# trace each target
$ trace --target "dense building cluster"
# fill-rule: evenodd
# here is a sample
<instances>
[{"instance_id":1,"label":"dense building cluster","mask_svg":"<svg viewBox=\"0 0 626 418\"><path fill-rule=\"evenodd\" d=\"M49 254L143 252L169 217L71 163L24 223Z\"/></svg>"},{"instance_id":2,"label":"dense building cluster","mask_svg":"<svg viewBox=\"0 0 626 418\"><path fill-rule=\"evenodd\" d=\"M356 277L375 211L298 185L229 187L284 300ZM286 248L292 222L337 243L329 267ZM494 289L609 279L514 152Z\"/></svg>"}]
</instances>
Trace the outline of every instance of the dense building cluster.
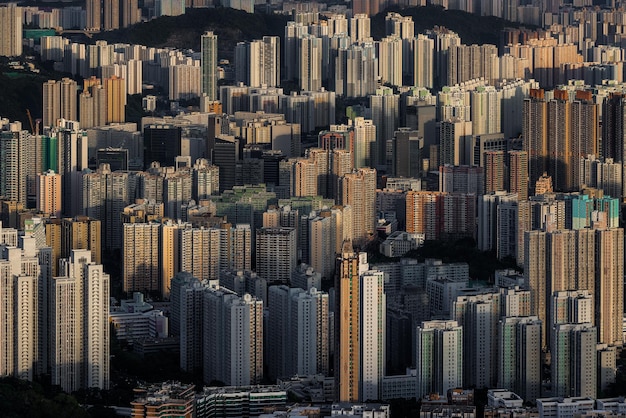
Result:
<instances>
[{"instance_id":1,"label":"dense building cluster","mask_svg":"<svg viewBox=\"0 0 626 418\"><path fill-rule=\"evenodd\" d=\"M490 388L488 413L493 416L536 413L521 410L523 403L536 405L539 416L572 416L590 411L596 399L610 393L624 339L624 232L621 211L626 200L626 84L624 81L624 10L619 3L592 7L589 1L422 1L399 3L353 0L351 9L317 2L281 3L292 14L282 37L265 36L235 44L232 61L219 59L216 32L204 32L197 51L100 41L86 45L61 36L43 36L36 46L42 60L69 76L43 83L42 114L29 128L0 117L0 373L30 380L46 374L66 391L109 387L110 331L142 355L164 349L178 357L181 370L197 375L207 387L195 396L192 386L169 383L145 389L132 404L133 416L179 411L183 416L257 415L285 405L288 393L303 402L326 402L330 400L347 403L332 406L332 415L389 416L387 406L359 406L360 402L423 398L422 417L472 416L473 390ZM22 24L86 29L86 33L127 27L142 19L137 1L88 0L84 11L73 8L46 10L0 5L0 56L21 56ZM370 16L389 6L440 6L537 26L502 30L500 44L465 45L458 34L441 25L418 33L411 17L389 11L384 18L384 37L373 39ZM429 241L467 243L518 269L495 271L494 277L470 277L470 266L433 258L418 261L410 254ZM206 7L205 1L156 0L144 6L144 16L181 15L186 7ZM139 122L128 122L128 95L142 95L144 115ZM596 409L624 411L623 400L597 399ZM254 12L254 2L223 2L222 5Z\"/></svg>"}]
</instances>

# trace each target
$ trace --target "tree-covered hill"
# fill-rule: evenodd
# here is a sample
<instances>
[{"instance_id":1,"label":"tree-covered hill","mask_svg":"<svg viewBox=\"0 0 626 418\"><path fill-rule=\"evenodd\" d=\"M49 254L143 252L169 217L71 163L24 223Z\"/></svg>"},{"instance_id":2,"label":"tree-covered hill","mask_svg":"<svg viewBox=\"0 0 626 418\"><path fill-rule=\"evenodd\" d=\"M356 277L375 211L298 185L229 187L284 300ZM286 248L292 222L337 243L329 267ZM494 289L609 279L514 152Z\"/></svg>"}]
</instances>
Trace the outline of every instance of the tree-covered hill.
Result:
<instances>
[{"instance_id":1,"label":"tree-covered hill","mask_svg":"<svg viewBox=\"0 0 626 418\"><path fill-rule=\"evenodd\" d=\"M218 57L231 59L236 43L241 41L259 39L265 36L284 36L284 28L288 19L285 15L250 14L243 11L227 8L210 8L208 9L188 9L184 15L171 17L167 16L158 18L123 29L99 33L93 39L104 39L110 42L122 42L157 47L175 47L173 48L200 50L200 37L206 31L213 31L218 37Z\"/></svg>"},{"instance_id":2,"label":"tree-covered hill","mask_svg":"<svg viewBox=\"0 0 626 418\"><path fill-rule=\"evenodd\" d=\"M404 16L411 16L415 24L415 35L437 26L443 26L459 34L463 44L499 44L500 32L506 27L517 27L521 25L497 17L489 16L481 16L457 10L446 10L437 6L428 6L426 7L416 7L404 9L389 9L389 11L395 11ZM376 39L380 39L385 36L385 18L387 10L372 17L371 26L372 36Z\"/></svg>"}]
</instances>

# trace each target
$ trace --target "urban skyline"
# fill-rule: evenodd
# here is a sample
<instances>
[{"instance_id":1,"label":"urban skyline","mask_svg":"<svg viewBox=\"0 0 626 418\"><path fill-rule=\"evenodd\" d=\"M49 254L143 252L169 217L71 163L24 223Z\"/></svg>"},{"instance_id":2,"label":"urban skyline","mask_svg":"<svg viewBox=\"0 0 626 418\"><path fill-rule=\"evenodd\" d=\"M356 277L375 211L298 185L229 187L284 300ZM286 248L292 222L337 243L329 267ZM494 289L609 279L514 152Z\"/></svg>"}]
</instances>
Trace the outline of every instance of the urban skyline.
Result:
<instances>
[{"instance_id":1,"label":"urban skyline","mask_svg":"<svg viewBox=\"0 0 626 418\"><path fill-rule=\"evenodd\" d=\"M220 28L202 28L197 50L97 41L83 43L60 34L27 39L28 24L63 28L71 9L56 9L56 17L36 7L0 6L0 55L16 61L5 65L15 71L31 52L62 76L41 83L42 115L28 115L30 127L0 116L0 375L35 381L43 379L69 393L95 388L107 392L121 382L112 344L120 344L141 362L158 352L173 360L186 384L154 382L158 387L139 389L128 409L136 416L184 410L181 416L257 415L286 408L291 399L322 405L339 414L367 415L359 407L388 418L392 402L419 402L423 418L445 416L456 408L469 418L476 416L475 395L488 390L485 413L572 417L595 408L624 412L621 354L626 341L623 208L626 201L626 83L622 4L579 2L416 1L405 4L357 0L343 6L315 2L283 3L273 11L288 15L283 34L233 42L232 61L222 56ZM73 9L74 27L84 34L111 31L162 16L178 16L193 8L214 6L203 1L157 0L151 8L133 1L87 0L84 9ZM420 31L411 16L386 6L436 6L515 22L499 31L500 44L467 44L444 24ZM221 6L258 14L265 11L251 1L221 2ZM132 109L141 96L141 116Z\"/></svg>"}]
</instances>

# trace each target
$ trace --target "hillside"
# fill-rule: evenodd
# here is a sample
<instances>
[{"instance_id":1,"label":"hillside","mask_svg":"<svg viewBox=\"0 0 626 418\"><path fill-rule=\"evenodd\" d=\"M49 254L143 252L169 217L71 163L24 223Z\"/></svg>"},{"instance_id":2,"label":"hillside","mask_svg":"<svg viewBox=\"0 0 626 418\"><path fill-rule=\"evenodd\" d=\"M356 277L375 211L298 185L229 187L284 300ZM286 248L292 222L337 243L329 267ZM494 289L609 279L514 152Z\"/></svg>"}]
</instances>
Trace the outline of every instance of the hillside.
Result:
<instances>
[{"instance_id":1,"label":"hillside","mask_svg":"<svg viewBox=\"0 0 626 418\"><path fill-rule=\"evenodd\" d=\"M389 11L395 11L404 16L411 16L415 24L415 34L421 33L425 30L431 29L435 26L443 26L459 34L463 44L484 44L488 43L498 45L500 41L500 32L507 27L521 27L518 23L511 22L497 17L476 15L457 10L448 10L435 6L417 7L403 9L389 9ZM388 12L382 12L372 17L371 28L372 36L376 39L381 39L385 34L385 17Z\"/></svg>"},{"instance_id":2,"label":"hillside","mask_svg":"<svg viewBox=\"0 0 626 418\"><path fill-rule=\"evenodd\" d=\"M94 39L104 39L110 42L121 42L145 45L155 47L172 47L182 49L200 50L200 37L206 31L213 31L218 37L218 57L232 59L234 48L237 42L262 38L264 36L284 36L284 28L288 19L285 15L250 14L243 11L226 8L215 8L213 9L188 9L185 15L170 17L162 17L124 29L100 33Z\"/></svg>"}]
</instances>

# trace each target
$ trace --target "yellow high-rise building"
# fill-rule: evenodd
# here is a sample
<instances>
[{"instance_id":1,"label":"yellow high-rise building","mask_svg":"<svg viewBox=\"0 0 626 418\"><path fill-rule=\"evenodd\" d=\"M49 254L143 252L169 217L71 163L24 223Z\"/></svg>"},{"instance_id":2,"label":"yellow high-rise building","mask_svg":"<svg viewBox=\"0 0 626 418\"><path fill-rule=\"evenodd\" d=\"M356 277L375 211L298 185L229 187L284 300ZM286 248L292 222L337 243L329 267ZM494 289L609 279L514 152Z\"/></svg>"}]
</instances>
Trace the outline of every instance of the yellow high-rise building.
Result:
<instances>
[{"instance_id":1,"label":"yellow high-rise building","mask_svg":"<svg viewBox=\"0 0 626 418\"><path fill-rule=\"evenodd\" d=\"M104 80L104 86L106 91L107 103L107 124L115 122L125 122L125 109L127 101L126 86L126 82L124 79L114 76Z\"/></svg>"},{"instance_id":2,"label":"yellow high-rise building","mask_svg":"<svg viewBox=\"0 0 626 418\"><path fill-rule=\"evenodd\" d=\"M336 380L337 399L341 402L359 402L360 361L360 309L359 258L359 254L354 252L351 241L347 240L343 244L341 255L337 258L337 281L336 285L337 293L336 325L337 339L335 376Z\"/></svg>"}]
</instances>

